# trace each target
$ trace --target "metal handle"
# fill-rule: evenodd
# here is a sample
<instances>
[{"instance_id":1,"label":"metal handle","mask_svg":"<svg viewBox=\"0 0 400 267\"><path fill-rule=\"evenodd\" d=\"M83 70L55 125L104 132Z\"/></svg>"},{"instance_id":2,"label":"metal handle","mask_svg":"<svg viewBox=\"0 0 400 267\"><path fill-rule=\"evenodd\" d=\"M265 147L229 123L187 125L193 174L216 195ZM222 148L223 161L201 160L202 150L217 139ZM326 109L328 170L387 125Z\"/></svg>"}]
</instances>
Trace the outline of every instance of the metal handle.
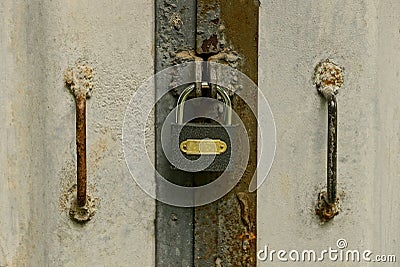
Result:
<instances>
[{"instance_id":1,"label":"metal handle","mask_svg":"<svg viewBox=\"0 0 400 267\"><path fill-rule=\"evenodd\" d=\"M337 65L331 60L328 59L318 64L315 75L315 84L319 92L328 101L328 121L327 156L327 188L319 193L316 210L316 214L319 215L322 221L326 221L331 219L339 213L340 207L339 199L337 193L337 127L338 115L336 95L343 82L343 77L342 68Z\"/></svg>"},{"instance_id":2,"label":"metal handle","mask_svg":"<svg viewBox=\"0 0 400 267\"><path fill-rule=\"evenodd\" d=\"M195 84L191 84L193 85L188 86L180 95L178 99L177 106L178 106L176 112L176 123L178 124L182 124L183 122L183 114L185 102L190 93L196 88ZM225 124L227 125L231 125L232 119L232 106L230 98L228 92L220 86L216 85L216 89L218 94L221 96L225 103L228 107L225 118ZM206 84L208 83L202 83L202 85Z\"/></svg>"},{"instance_id":3,"label":"metal handle","mask_svg":"<svg viewBox=\"0 0 400 267\"><path fill-rule=\"evenodd\" d=\"M75 94L76 102L76 135L77 157L77 203L80 208L86 205L86 190L87 180L86 157L86 92L79 91L81 92Z\"/></svg>"},{"instance_id":4,"label":"metal handle","mask_svg":"<svg viewBox=\"0 0 400 267\"><path fill-rule=\"evenodd\" d=\"M327 221L331 219L336 216L339 212L340 207L339 204L339 200L337 194L337 119L338 121L337 112L337 103L335 95L331 94L328 98L328 118L327 161L327 189L320 192L318 196L318 200L316 210L316 214L319 215L322 221Z\"/></svg>"},{"instance_id":5,"label":"metal handle","mask_svg":"<svg viewBox=\"0 0 400 267\"><path fill-rule=\"evenodd\" d=\"M90 94L92 87L92 73L93 71L91 67L84 65L77 65L74 69L68 68L64 77L66 84L70 89L74 96L76 101L76 135L77 157L77 193L76 202L71 203L69 215L75 220L79 222L85 222L91 219L95 212L94 203L94 199L87 195L87 183L86 148L86 99Z\"/></svg>"},{"instance_id":6,"label":"metal handle","mask_svg":"<svg viewBox=\"0 0 400 267\"><path fill-rule=\"evenodd\" d=\"M327 158L327 199L328 204L332 205L336 203L337 199L337 118L338 120L337 111L337 103L335 95L332 95L328 101L328 135Z\"/></svg>"}]
</instances>

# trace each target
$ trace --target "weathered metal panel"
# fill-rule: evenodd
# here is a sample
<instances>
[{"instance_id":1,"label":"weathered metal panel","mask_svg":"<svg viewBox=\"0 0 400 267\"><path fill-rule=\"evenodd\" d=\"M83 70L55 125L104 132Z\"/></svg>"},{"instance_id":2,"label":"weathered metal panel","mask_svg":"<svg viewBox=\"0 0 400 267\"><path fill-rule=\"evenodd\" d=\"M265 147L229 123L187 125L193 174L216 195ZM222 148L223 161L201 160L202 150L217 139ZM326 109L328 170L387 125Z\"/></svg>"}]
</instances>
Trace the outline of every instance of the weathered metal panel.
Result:
<instances>
[{"instance_id":1,"label":"weathered metal panel","mask_svg":"<svg viewBox=\"0 0 400 267\"><path fill-rule=\"evenodd\" d=\"M196 9L196 1L192 0L156 0L156 28L155 33L156 49L155 58L156 72L173 65L179 63L181 59L175 55L182 51L192 51L195 49ZM193 266L193 208L186 208L174 207L157 201L156 208L156 266ZM156 106L156 169L166 178L178 184L189 186L192 182L192 175L176 170L172 170L169 163L162 152L161 141L161 128L166 118L170 111L170 107L175 107L177 99L174 92L170 92L165 95ZM157 187L157 194L166 193L164 188ZM156 92L158 96L163 88L159 88ZM190 56L188 56L186 60L190 60Z\"/></svg>"},{"instance_id":2,"label":"weathered metal panel","mask_svg":"<svg viewBox=\"0 0 400 267\"><path fill-rule=\"evenodd\" d=\"M256 266L256 193L248 193L249 184L256 169L257 157L257 134L256 119L247 105L236 94L233 98L233 107L243 122L249 135L250 149L249 162L244 175L234 189L221 199L213 203L195 209L195 266ZM209 60L225 64L230 64L244 73L257 83L258 57L258 14L259 2L251 0L241 1L230 1L226 0L216 1L199 1L198 6L215 7L220 14L218 18L219 30L224 32L220 39L226 46L224 51L214 56ZM248 99L252 99L253 103L246 103L257 108L257 92L246 91L243 93L248 95ZM208 13L198 13L198 20L209 21ZM223 53L232 54L238 60L229 63ZM197 49L199 53L199 40L207 40L204 36L198 34ZM215 47L212 52L219 52L219 48ZM216 31L213 27L208 32Z\"/></svg>"},{"instance_id":3,"label":"weathered metal panel","mask_svg":"<svg viewBox=\"0 0 400 267\"><path fill-rule=\"evenodd\" d=\"M221 9L220 8L220 0L198 0L197 3L197 24L196 47L196 52L200 55L205 55L214 54L220 52L224 45L223 37L221 31L221 27L223 27L220 22Z\"/></svg>"}]
</instances>

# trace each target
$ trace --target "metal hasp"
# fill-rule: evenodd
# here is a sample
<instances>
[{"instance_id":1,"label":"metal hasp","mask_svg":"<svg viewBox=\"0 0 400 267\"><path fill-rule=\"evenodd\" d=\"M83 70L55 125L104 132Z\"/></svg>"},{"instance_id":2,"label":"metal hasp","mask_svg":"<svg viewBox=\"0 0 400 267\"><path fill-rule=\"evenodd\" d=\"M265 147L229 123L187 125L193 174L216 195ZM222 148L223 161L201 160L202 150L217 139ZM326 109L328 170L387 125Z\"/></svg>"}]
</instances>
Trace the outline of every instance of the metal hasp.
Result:
<instances>
[{"instance_id":1,"label":"metal hasp","mask_svg":"<svg viewBox=\"0 0 400 267\"><path fill-rule=\"evenodd\" d=\"M318 201L316 209L316 214L320 217L323 222L331 219L338 214L340 210L338 194L337 193L337 126L338 116L336 95L343 82L342 69L336 65L332 60L325 60L318 65L316 69L315 80L315 84L318 90L327 101L328 103L328 127L327 150L327 188L319 193L318 197Z\"/></svg>"},{"instance_id":2,"label":"metal hasp","mask_svg":"<svg viewBox=\"0 0 400 267\"><path fill-rule=\"evenodd\" d=\"M64 77L66 85L68 86L75 98L76 108L76 135L77 157L77 196L75 202L71 203L70 214L71 218L79 222L85 222L91 219L95 211L92 207L92 204L87 195L87 177L86 154L86 98L89 97L92 87L92 75L93 71L91 67L84 65L79 65L72 69L67 69Z\"/></svg>"}]
</instances>

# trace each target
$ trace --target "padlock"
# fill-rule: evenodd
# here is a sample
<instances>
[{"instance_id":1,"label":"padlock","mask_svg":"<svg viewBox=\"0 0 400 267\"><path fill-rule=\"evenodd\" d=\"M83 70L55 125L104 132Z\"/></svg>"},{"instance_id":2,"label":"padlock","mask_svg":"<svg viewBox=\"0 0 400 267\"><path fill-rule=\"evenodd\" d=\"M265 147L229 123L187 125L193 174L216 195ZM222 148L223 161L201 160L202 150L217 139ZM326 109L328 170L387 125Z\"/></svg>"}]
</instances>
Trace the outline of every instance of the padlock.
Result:
<instances>
[{"instance_id":1,"label":"padlock","mask_svg":"<svg viewBox=\"0 0 400 267\"><path fill-rule=\"evenodd\" d=\"M232 112L231 101L228 92L220 86L216 86L217 92L221 97L225 103L225 120L224 125L220 124L210 124L189 122L185 124L183 122L184 108L185 102L191 92L195 89L195 85L191 85L182 92L178 100L176 114L176 120L171 127L171 135L170 154L172 162L171 166L175 169L179 169L192 172L206 171L213 172L232 171L234 167L234 158L233 151L236 135L236 126L232 124ZM199 166L199 160L210 163L198 170L195 166Z\"/></svg>"}]
</instances>

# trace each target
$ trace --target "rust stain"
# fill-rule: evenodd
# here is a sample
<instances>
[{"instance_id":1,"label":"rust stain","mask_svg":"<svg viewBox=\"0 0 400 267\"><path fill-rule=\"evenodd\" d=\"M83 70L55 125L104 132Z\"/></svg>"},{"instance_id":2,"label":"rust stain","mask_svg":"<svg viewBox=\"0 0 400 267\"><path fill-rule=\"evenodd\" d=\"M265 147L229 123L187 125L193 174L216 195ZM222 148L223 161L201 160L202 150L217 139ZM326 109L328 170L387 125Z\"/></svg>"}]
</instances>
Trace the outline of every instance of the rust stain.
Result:
<instances>
[{"instance_id":1,"label":"rust stain","mask_svg":"<svg viewBox=\"0 0 400 267\"><path fill-rule=\"evenodd\" d=\"M243 192L240 192L236 194L240 204L241 216L242 220L245 224L248 229L250 229L252 228L252 224L250 220L250 213L249 215L250 210L248 202L249 202L249 199L247 194Z\"/></svg>"},{"instance_id":2,"label":"rust stain","mask_svg":"<svg viewBox=\"0 0 400 267\"><path fill-rule=\"evenodd\" d=\"M219 18L218 18L211 20L211 22L217 25L218 25L219 21L220 21Z\"/></svg>"},{"instance_id":3,"label":"rust stain","mask_svg":"<svg viewBox=\"0 0 400 267\"><path fill-rule=\"evenodd\" d=\"M218 45L218 38L216 34L214 34L210 36L210 38L203 40L202 46L201 47L203 52L206 53L210 53L212 51L217 49ZM213 49L210 49L212 45Z\"/></svg>"},{"instance_id":4,"label":"rust stain","mask_svg":"<svg viewBox=\"0 0 400 267\"><path fill-rule=\"evenodd\" d=\"M197 1L197 26L196 45L196 49L199 54L211 54L218 53L222 49L225 44L225 39L223 35L223 31L224 27L222 27L220 16L220 5L219 0L207 0L203 1Z\"/></svg>"},{"instance_id":5,"label":"rust stain","mask_svg":"<svg viewBox=\"0 0 400 267\"><path fill-rule=\"evenodd\" d=\"M337 199L335 203L330 205L327 201L327 192L328 191L324 190L323 191L319 193L317 203L315 210L317 216L318 215L319 216L322 223L326 222L332 219L337 215L338 215L340 211L340 207L339 196Z\"/></svg>"},{"instance_id":6,"label":"rust stain","mask_svg":"<svg viewBox=\"0 0 400 267\"><path fill-rule=\"evenodd\" d=\"M254 262L254 257L251 256L251 249L255 249L256 243L256 234L253 230L253 225L252 218L251 209L249 205L250 199L248 193L244 192L238 192L236 195L239 201L240 205L240 209L241 219L245 227L246 231L239 236L242 242L242 249L243 251L242 262L245 267Z\"/></svg>"},{"instance_id":7,"label":"rust stain","mask_svg":"<svg viewBox=\"0 0 400 267\"><path fill-rule=\"evenodd\" d=\"M109 152L111 150L114 148L115 144L112 140L112 137L108 135L103 135L105 136L100 137L97 141L92 144L90 148L88 148L87 167L88 165L88 175L90 175L94 173L98 168L101 162Z\"/></svg>"},{"instance_id":8,"label":"rust stain","mask_svg":"<svg viewBox=\"0 0 400 267\"><path fill-rule=\"evenodd\" d=\"M314 78L314 84L319 92L324 95L325 98L329 98L333 94L337 94L339 89L343 84L343 67L338 66L332 59L327 59L322 61L315 67Z\"/></svg>"}]
</instances>

